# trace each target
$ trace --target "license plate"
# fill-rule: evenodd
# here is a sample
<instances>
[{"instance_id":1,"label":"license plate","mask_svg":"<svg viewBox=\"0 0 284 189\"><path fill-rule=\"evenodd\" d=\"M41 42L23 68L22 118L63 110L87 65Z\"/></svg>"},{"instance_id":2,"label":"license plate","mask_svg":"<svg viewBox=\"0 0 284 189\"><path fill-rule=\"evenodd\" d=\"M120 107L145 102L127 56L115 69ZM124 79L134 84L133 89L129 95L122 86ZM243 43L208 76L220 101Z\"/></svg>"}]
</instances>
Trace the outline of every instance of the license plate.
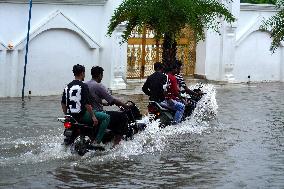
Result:
<instances>
[{"instance_id":1,"label":"license plate","mask_svg":"<svg viewBox=\"0 0 284 189\"><path fill-rule=\"evenodd\" d=\"M69 137L71 137L73 132L72 130L68 129L67 128L64 132L64 136Z\"/></svg>"}]
</instances>

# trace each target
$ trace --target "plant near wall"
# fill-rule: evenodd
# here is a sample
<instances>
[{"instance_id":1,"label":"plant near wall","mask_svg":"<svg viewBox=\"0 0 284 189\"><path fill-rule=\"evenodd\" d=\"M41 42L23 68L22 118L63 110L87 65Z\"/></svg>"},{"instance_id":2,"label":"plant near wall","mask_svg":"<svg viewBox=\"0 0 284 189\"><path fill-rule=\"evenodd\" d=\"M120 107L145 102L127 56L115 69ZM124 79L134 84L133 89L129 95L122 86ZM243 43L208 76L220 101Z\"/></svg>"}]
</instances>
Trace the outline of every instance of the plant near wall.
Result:
<instances>
[{"instance_id":1,"label":"plant near wall","mask_svg":"<svg viewBox=\"0 0 284 189\"><path fill-rule=\"evenodd\" d=\"M235 19L228 9L221 3L217 0L124 0L114 12L109 24L107 33L110 37L117 26L122 23L127 24L122 36L122 42L126 42L130 36L133 29L137 27L141 32L143 27L147 28L154 31L154 37L158 40L163 39L163 43L162 46L163 52L162 56L163 62L166 66L176 60L176 40L181 33L181 29L188 27L193 31L196 41L205 39L205 29L212 29L218 33L221 24L221 20L224 20L230 23L236 20Z\"/></svg>"},{"instance_id":2,"label":"plant near wall","mask_svg":"<svg viewBox=\"0 0 284 189\"><path fill-rule=\"evenodd\" d=\"M267 20L264 20L261 26L260 25L260 30L265 31L269 31L271 35L272 41L270 48L270 52L271 50L273 54L279 46L280 48L281 42L284 38L284 0L277 0L276 7L279 12L275 15L271 17Z\"/></svg>"}]
</instances>

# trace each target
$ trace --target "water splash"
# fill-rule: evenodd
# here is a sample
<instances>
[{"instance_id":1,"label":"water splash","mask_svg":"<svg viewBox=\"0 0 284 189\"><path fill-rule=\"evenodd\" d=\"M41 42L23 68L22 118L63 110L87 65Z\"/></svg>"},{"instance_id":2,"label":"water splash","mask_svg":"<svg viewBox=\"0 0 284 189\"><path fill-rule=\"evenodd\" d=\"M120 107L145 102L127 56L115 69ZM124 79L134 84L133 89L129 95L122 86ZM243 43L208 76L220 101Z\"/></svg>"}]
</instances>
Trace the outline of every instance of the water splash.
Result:
<instances>
[{"instance_id":1,"label":"water splash","mask_svg":"<svg viewBox=\"0 0 284 189\"><path fill-rule=\"evenodd\" d=\"M38 137L30 137L22 138L14 140L10 139L7 139L1 143L2 153L5 149L5 154L0 156L0 166L5 166L15 164L30 164L44 162L52 160L61 159L71 157L71 153L69 149L65 148L64 145L61 145L62 141L62 136L46 135L42 135Z\"/></svg>"},{"instance_id":2,"label":"water splash","mask_svg":"<svg viewBox=\"0 0 284 189\"><path fill-rule=\"evenodd\" d=\"M128 159L132 157L130 156L141 155L147 153L161 152L167 145L168 138L177 135L185 134L190 133L200 134L204 131L210 128L210 121L216 118L218 106L216 100L216 93L215 88L212 84L197 84L191 87L192 89L200 87L202 85L202 92L206 93L198 103L196 108L191 116L183 122L177 125L173 126L169 126L160 130L159 126L159 120L151 122L149 121L149 117L145 116L142 121L147 124L147 128L142 132L135 135L134 139L130 141L124 141L118 146L114 149L110 150L107 152L96 157L98 161L104 161L113 159L118 158L124 158Z\"/></svg>"},{"instance_id":3,"label":"water splash","mask_svg":"<svg viewBox=\"0 0 284 189\"><path fill-rule=\"evenodd\" d=\"M10 138L1 139L1 143L0 145L5 147L8 154L13 151L13 155L1 156L0 159L0 166L12 164L22 164L47 162L53 160L58 160L65 159L73 160L74 165L82 161L86 164L86 161L95 162L103 162L120 158L127 159L131 159L131 156L135 156L149 153L162 152L167 145L168 139L176 135L191 133L200 134L209 128L210 128L210 121L214 119L217 113L218 106L216 100L216 93L215 88L212 84L197 84L190 87L191 89L200 87L202 85L202 91L206 93L198 103L196 108L191 116L183 122L177 125L167 127L162 129L158 128L159 120L150 122L148 116L145 116L142 121L147 124L147 128L143 131L134 136L134 140L122 141L120 145L112 149L111 144L107 146L107 150L103 152L92 152L88 153L83 157L75 156L71 154L70 149L66 148L61 144L63 140L62 129L58 129L55 133L59 135L43 135L36 137L22 138L14 140ZM17 149L22 149L17 152L16 153Z\"/></svg>"},{"instance_id":4,"label":"water splash","mask_svg":"<svg viewBox=\"0 0 284 189\"><path fill-rule=\"evenodd\" d=\"M190 87L192 89L196 88L201 87L203 93L206 93L198 103L191 117L190 118L196 125L201 123L206 124L208 124L208 122L216 118L218 107L216 99L216 93L215 86L211 84L197 84Z\"/></svg>"}]
</instances>

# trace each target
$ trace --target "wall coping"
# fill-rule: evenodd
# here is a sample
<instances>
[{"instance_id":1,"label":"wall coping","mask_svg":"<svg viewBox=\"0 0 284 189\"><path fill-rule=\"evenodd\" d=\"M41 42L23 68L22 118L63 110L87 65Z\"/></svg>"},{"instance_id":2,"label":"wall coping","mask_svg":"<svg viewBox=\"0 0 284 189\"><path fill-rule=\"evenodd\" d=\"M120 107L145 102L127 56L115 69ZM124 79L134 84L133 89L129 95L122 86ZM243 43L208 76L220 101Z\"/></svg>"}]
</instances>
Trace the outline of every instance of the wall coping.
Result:
<instances>
[{"instance_id":1,"label":"wall coping","mask_svg":"<svg viewBox=\"0 0 284 189\"><path fill-rule=\"evenodd\" d=\"M41 23L30 31L30 41L34 38L39 35L45 31L52 29L67 29L72 31L76 33L87 43L90 48L101 48L101 46L85 31L76 24L69 18L63 13L59 10L57 10L50 15ZM15 45L13 49L17 49L20 50L24 49L26 41L26 36L25 36L17 43ZM64 23L59 24L52 22L57 18L62 18L64 21Z\"/></svg>"},{"instance_id":2,"label":"wall coping","mask_svg":"<svg viewBox=\"0 0 284 189\"><path fill-rule=\"evenodd\" d=\"M0 39L0 50L7 50L8 48L4 43L4 41L3 43Z\"/></svg>"},{"instance_id":3,"label":"wall coping","mask_svg":"<svg viewBox=\"0 0 284 189\"><path fill-rule=\"evenodd\" d=\"M260 11L273 12L277 12L276 6L271 4L255 4L245 3L241 3L240 6L240 10L243 11Z\"/></svg>"},{"instance_id":4,"label":"wall coping","mask_svg":"<svg viewBox=\"0 0 284 189\"><path fill-rule=\"evenodd\" d=\"M105 5L108 0L33 0L33 4L55 4L72 5ZM26 0L0 0L0 4L3 3L8 3L23 4L27 4L30 2Z\"/></svg>"},{"instance_id":5,"label":"wall coping","mask_svg":"<svg viewBox=\"0 0 284 189\"><path fill-rule=\"evenodd\" d=\"M278 12L275 5L267 4L257 4L241 3L241 11L255 11L260 12L247 27L243 28L242 30L237 33L236 38L236 44L237 48L251 33L258 31L260 31L260 26L262 23L264 19L264 18L261 12ZM283 41L279 43L282 47L284 46L284 42ZM270 31L262 31L268 33L270 36Z\"/></svg>"}]
</instances>

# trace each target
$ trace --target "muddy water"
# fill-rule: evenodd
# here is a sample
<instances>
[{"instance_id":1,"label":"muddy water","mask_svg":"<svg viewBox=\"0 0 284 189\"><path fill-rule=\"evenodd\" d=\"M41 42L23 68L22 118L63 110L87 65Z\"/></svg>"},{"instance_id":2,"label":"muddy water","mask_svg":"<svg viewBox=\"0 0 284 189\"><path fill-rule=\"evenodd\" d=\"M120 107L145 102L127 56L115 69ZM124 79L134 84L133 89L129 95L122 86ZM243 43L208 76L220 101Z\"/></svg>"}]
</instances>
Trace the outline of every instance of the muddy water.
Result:
<instances>
[{"instance_id":1,"label":"muddy water","mask_svg":"<svg viewBox=\"0 0 284 189\"><path fill-rule=\"evenodd\" d=\"M55 119L62 115L59 103L60 96L40 97L33 97L22 103L21 99L9 98L0 99L1 110L0 115L0 188L156 188L284 188L284 83L264 83L262 84L238 85L210 85L204 88L209 93L200 103L192 117L183 123L173 127L168 127L162 130L157 129L157 122L149 123L146 131L136 136L133 141L122 142L117 148L98 153L89 153L82 157L78 157L73 155L61 145L63 138L63 126ZM118 95L125 100L133 100L146 113L147 98L143 95Z\"/></svg>"}]
</instances>

